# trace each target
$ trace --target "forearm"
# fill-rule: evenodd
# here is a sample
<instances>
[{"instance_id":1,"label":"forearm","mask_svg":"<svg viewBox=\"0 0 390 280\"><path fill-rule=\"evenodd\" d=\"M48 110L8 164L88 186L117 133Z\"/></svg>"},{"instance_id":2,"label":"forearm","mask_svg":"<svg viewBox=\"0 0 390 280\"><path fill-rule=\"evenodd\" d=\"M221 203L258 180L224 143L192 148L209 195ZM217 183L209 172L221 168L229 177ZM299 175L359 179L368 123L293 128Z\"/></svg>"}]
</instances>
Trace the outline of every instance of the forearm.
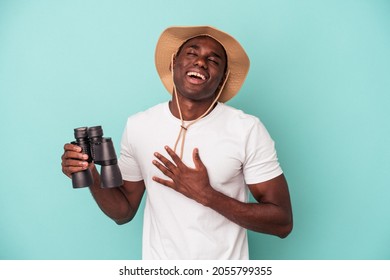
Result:
<instances>
[{"instance_id":1,"label":"forearm","mask_svg":"<svg viewBox=\"0 0 390 280\"><path fill-rule=\"evenodd\" d=\"M135 216L136 210L132 208L129 202L123 192L122 187L108 188L101 188L101 183L100 176L98 172L95 167L92 168L93 180L93 184L90 189L92 195L99 207L104 213L118 224L123 224L129 221Z\"/></svg>"},{"instance_id":2,"label":"forearm","mask_svg":"<svg viewBox=\"0 0 390 280\"><path fill-rule=\"evenodd\" d=\"M292 231L292 216L290 211L286 211L284 207L266 201L259 203L245 203L232 198L221 193L215 190L211 190L208 194L208 198L204 201L204 205L214 210L233 222L247 229L254 231L278 236L282 238L286 237Z\"/></svg>"}]
</instances>

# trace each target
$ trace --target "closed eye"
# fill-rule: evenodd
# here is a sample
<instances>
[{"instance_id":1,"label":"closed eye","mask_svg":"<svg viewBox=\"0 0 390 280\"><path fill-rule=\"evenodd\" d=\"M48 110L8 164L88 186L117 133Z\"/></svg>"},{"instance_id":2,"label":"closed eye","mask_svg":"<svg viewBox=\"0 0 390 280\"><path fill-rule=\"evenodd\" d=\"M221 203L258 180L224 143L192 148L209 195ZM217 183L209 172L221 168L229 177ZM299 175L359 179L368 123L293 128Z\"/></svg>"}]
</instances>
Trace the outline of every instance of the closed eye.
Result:
<instances>
[{"instance_id":1,"label":"closed eye","mask_svg":"<svg viewBox=\"0 0 390 280\"><path fill-rule=\"evenodd\" d=\"M219 65L219 63L218 59L217 59L214 57L209 57L208 60L214 64L217 65Z\"/></svg>"}]
</instances>

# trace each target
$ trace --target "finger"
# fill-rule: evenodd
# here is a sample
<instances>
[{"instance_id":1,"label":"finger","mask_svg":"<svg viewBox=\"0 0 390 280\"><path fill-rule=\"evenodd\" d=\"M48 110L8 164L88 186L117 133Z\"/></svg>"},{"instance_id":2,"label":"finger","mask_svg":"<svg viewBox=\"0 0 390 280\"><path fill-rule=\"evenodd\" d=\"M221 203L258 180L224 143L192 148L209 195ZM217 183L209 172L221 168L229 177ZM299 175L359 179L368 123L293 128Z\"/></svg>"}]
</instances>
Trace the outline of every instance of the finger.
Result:
<instances>
[{"instance_id":1,"label":"finger","mask_svg":"<svg viewBox=\"0 0 390 280\"><path fill-rule=\"evenodd\" d=\"M195 166L196 169L200 169L204 167L204 166L203 162L202 162L200 157L198 148L195 148L193 151L193 159Z\"/></svg>"},{"instance_id":2,"label":"finger","mask_svg":"<svg viewBox=\"0 0 390 280\"><path fill-rule=\"evenodd\" d=\"M154 161L152 162L163 174L172 179L173 179L173 173L167 168L162 164L156 160L152 160Z\"/></svg>"},{"instance_id":3,"label":"finger","mask_svg":"<svg viewBox=\"0 0 390 280\"><path fill-rule=\"evenodd\" d=\"M88 156L87 154L72 152L67 152L63 155L63 159L75 159L79 160L84 161L88 160Z\"/></svg>"},{"instance_id":4,"label":"finger","mask_svg":"<svg viewBox=\"0 0 390 280\"><path fill-rule=\"evenodd\" d=\"M161 178L154 176L151 178L156 182L160 184L164 185L173 189L175 188L175 185L173 181L165 180Z\"/></svg>"},{"instance_id":5,"label":"finger","mask_svg":"<svg viewBox=\"0 0 390 280\"><path fill-rule=\"evenodd\" d=\"M64 174L70 177L72 173L78 172L84 170L88 168L88 162L84 161L82 161L69 159L67 160L63 160L61 164L62 166L62 170Z\"/></svg>"},{"instance_id":6,"label":"finger","mask_svg":"<svg viewBox=\"0 0 390 280\"><path fill-rule=\"evenodd\" d=\"M62 170L64 174L70 177L72 176L72 174L85 170L87 168L82 167L70 166L65 166L67 167L63 167Z\"/></svg>"},{"instance_id":7,"label":"finger","mask_svg":"<svg viewBox=\"0 0 390 280\"><path fill-rule=\"evenodd\" d=\"M170 156L174 162L178 167L182 167L184 165L182 161L178 155L168 146L163 147L165 148L167 152Z\"/></svg>"},{"instance_id":8,"label":"finger","mask_svg":"<svg viewBox=\"0 0 390 280\"><path fill-rule=\"evenodd\" d=\"M175 170L177 166L172 163L172 162L162 155L159 153L157 152L154 154L156 158L160 160L164 165L165 167L173 172L175 171L173 170Z\"/></svg>"},{"instance_id":9,"label":"finger","mask_svg":"<svg viewBox=\"0 0 390 280\"><path fill-rule=\"evenodd\" d=\"M62 164L65 167L81 167L85 169L88 168L88 164L90 164L86 161L83 161L71 159L67 159L63 161Z\"/></svg>"},{"instance_id":10,"label":"finger","mask_svg":"<svg viewBox=\"0 0 390 280\"><path fill-rule=\"evenodd\" d=\"M67 143L64 146L64 151L69 151L80 152L82 151L81 147L73 144Z\"/></svg>"},{"instance_id":11,"label":"finger","mask_svg":"<svg viewBox=\"0 0 390 280\"><path fill-rule=\"evenodd\" d=\"M68 158L83 160L88 160L88 155L81 152L82 151L66 150L62 156L62 159L70 159Z\"/></svg>"},{"instance_id":12,"label":"finger","mask_svg":"<svg viewBox=\"0 0 390 280\"><path fill-rule=\"evenodd\" d=\"M72 174L86 169L88 168L88 163L86 160L88 159L88 155L82 153L82 148L76 145L68 143L64 145L64 152L61 158L62 171L66 176L71 177Z\"/></svg>"}]
</instances>

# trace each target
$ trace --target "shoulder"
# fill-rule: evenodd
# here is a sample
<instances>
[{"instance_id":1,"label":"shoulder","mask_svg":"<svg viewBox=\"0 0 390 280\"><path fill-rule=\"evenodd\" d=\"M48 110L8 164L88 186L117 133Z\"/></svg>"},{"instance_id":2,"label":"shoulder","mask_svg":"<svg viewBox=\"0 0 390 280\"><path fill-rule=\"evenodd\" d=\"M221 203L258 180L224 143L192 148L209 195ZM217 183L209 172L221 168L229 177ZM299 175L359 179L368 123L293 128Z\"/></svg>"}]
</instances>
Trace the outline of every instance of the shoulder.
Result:
<instances>
[{"instance_id":1,"label":"shoulder","mask_svg":"<svg viewBox=\"0 0 390 280\"><path fill-rule=\"evenodd\" d=\"M229 130L234 130L236 135L240 135L240 139L244 139L246 141L250 138L264 141L265 140L271 140L271 137L267 129L259 117L246 113L243 111L225 104L220 104L222 113L220 114L221 118L220 125L223 121L224 125L229 127Z\"/></svg>"},{"instance_id":2,"label":"shoulder","mask_svg":"<svg viewBox=\"0 0 390 280\"><path fill-rule=\"evenodd\" d=\"M137 124L135 123L141 124L145 122L146 121L153 121L153 118L161 118L164 112L165 107L168 106L166 102L155 105L143 111L138 112L128 117L127 122L128 126L130 124Z\"/></svg>"},{"instance_id":3,"label":"shoulder","mask_svg":"<svg viewBox=\"0 0 390 280\"><path fill-rule=\"evenodd\" d=\"M221 108L221 117L232 125L238 125L243 128L247 130L248 129L255 126L259 126L264 127L264 126L261 121L258 117L250 114L245 113L244 111L230 106L223 103L218 104Z\"/></svg>"}]
</instances>

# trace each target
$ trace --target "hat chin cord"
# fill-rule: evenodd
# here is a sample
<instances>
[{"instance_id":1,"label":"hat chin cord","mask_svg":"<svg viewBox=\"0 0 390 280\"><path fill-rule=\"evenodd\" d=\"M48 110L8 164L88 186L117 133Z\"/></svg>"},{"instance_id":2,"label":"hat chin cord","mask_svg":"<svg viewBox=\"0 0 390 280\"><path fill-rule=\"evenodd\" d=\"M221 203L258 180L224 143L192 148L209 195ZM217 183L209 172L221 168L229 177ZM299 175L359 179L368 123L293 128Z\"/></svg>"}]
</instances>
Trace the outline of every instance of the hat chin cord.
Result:
<instances>
[{"instance_id":1,"label":"hat chin cord","mask_svg":"<svg viewBox=\"0 0 390 280\"><path fill-rule=\"evenodd\" d=\"M221 95L229 76L230 72L231 71L227 70L225 78L221 88L220 88L216 97L208 109L200 116L196 119L191 121L186 124L183 118L176 87L174 80L174 76L173 61L175 54L173 54L172 57L171 61L172 69L171 74L172 72L173 89L180 117L181 123L181 127L177 138L174 147L174 151L176 152L178 144L181 138L181 145L179 157L182 159L183 155L186 135L188 128L199 120L201 119L209 113L212 109L215 104L218 100Z\"/></svg>"}]
</instances>

